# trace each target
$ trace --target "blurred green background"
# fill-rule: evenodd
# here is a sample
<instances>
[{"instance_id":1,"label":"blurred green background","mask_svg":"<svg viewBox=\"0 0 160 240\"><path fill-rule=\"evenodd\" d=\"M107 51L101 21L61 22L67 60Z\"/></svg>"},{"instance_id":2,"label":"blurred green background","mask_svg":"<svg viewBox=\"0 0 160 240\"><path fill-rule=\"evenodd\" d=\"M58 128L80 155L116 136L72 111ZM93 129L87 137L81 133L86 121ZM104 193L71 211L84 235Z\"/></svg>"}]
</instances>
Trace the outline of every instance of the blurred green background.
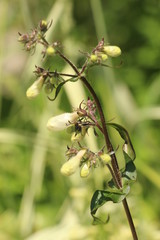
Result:
<instances>
[{"instance_id":1,"label":"blurred green background","mask_svg":"<svg viewBox=\"0 0 160 240\"><path fill-rule=\"evenodd\" d=\"M105 37L106 43L120 46L123 53L121 58L124 64L119 68L110 68L104 69L97 67L91 70L89 80L96 90L103 106L107 120L113 119L127 128L130 134L137 156L136 161L138 180L132 187L128 200L140 240L160 240L160 135L160 0L125 0L121 1L111 0L38 0L0 0L0 6L0 146L0 240L50 240L54 239L63 240L100 240L104 239L111 240L121 239L126 240L132 239L122 205L108 204L103 208L104 212L110 214L110 222L103 226L91 226L92 220L89 213L89 205L91 197L94 191L102 187L102 183L105 177L97 170L86 180L81 179L78 173L69 178L62 177L59 170L65 159L66 146L70 144L70 137L66 132L50 133L46 130L46 124L49 117L66 111L70 111L80 103L83 99L87 99L87 94L81 83L71 84L66 84L59 97L55 102L49 102L43 92L37 99L31 101L27 99L25 93L27 89L35 79L33 73L35 65L46 65L41 59L40 48L33 57L24 52L22 46L17 42L18 32L24 33L35 27L41 19L53 20L53 24L47 35L50 40L60 40L63 44L63 51L80 67L83 62L83 56L78 50L91 51L101 38ZM49 62L51 69L57 69L66 72L72 72L65 64L57 59ZM97 148L97 140L90 135L85 142L93 149ZM115 132L110 132L115 148L119 143L120 139ZM119 59L109 64L118 65L121 59Z\"/></svg>"}]
</instances>

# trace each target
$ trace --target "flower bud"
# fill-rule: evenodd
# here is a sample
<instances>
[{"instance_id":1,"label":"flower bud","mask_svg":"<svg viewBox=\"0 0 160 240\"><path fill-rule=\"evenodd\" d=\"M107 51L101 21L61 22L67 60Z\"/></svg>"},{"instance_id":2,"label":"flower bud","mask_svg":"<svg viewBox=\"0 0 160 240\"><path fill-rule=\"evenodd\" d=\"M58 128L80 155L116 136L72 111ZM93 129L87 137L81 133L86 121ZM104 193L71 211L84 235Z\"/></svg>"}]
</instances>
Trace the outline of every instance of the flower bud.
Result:
<instances>
[{"instance_id":1,"label":"flower bud","mask_svg":"<svg viewBox=\"0 0 160 240\"><path fill-rule=\"evenodd\" d=\"M97 55L93 54L91 54L90 59L92 62L96 62L98 58Z\"/></svg>"},{"instance_id":2,"label":"flower bud","mask_svg":"<svg viewBox=\"0 0 160 240\"><path fill-rule=\"evenodd\" d=\"M102 60L102 61L106 61L108 58L107 54L100 54L100 56Z\"/></svg>"},{"instance_id":3,"label":"flower bud","mask_svg":"<svg viewBox=\"0 0 160 240\"><path fill-rule=\"evenodd\" d=\"M65 176L69 176L73 174L74 172L75 174L75 172L79 166L80 162L86 151L86 149L83 149L81 150L77 153L78 154L68 160L67 162L62 165L60 172Z\"/></svg>"},{"instance_id":4,"label":"flower bud","mask_svg":"<svg viewBox=\"0 0 160 240\"><path fill-rule=\"evenodd\" d=\"M111 160L111 156L109 154L103 153L104 154L100 155L100 157L102 160L104 164L108 164Z\"/></svg>"},{"instance_id":5,"label":"flower bud","mask_svg":"<svg viewBox=\"0 0 160 240\"><path fill-rule=\"evenodd\" d=\"M52 46L49 46L46 50L47 55L49 56L53 56L54 55L56 51L55 50Z\"/></svg>"},{"instance_id":6,"label":"flower bud","mask_svg":"<svg viewBox=\"0 0 160 240\"><path fill-rule=\"evenodd\" d=\"M40 76L28 89L26 93L27 98L31 99L37 97L35 96L39 95L43 85L44 81L44 77L42 76Z\"/></svg>"},{"instance_id":7,"label":"flower bud","mask_svg":"<svg viewBox=\"0 0 160 240\"><path fill-rule=\"evenodd\" d=\"M40 29L42 32L46 32L47 30L47 21L43 20L41 20L39 24Z\"/></svg>"},{"instance_id":8,"label":"flower bud","mask_svg":"<svg viewBox=\"0 0 160 240\"><path fill-rule=\"evenodd\" d=\"M121 49L117 46L105 46L104 45L103 50L108 56L113 57L119 57L117 56L121 55Z\"/></svg>"},{"instance_id":9,"label":"flower bud","mask_svg":"<svg viewBox=\"0 0 160 240\"><path fill-rule=\"evenodd\" d=\"M46 94L50 94L51 93L53 89L53 85L49 83L47 83L44 88L44 90Z\"/></svg>"},{"instance_id":10,"label":"flower bud","mask_svg":"<svg viewBox=\"0 0 160 240\"><path fill-rule=\"evenodd\" d=\"M90 173L89 163L85 163L82 167L80 172L80 176L83 178L89 177L88 176Z\"/></svg>"},{"instance_id":11,"label":"flower bud","mask_svg":"<svg viewBox=\"0 0 160 240\"><path fill-rule=\"evenodd\" d=\"M58 131L66 129L69 125L69 123L73 123L74 122L78 119L79 116L78 116L77 112L72 112L74 113L64 113L60 115L58 115L49 119L47 124L47 128L52 131Z\"/></svg>"},{"instance_id":12,"label":"flower bud","mask_svg":"<svg viewBox=\"0 0 160 240\"><path fill-rule=\"evenodd\" d=\"M73 142L77 142L81 141L84 137L86 133L87 132L85 127L81 127L81 128L80 132L76 133L78 132L74 132L72 135L71 140Z\"/></svg>"},{"instance_id":13,"label":"flower bud","mask_svg":"<svg viewBox=\"0 0 160 240\"><path fill-rule=\"evenodd\" d=\"M27 43L29 40L29 35L27 34L23 34L19 33L19 36L18 41L23 43Z\"/></svg>"}]
</instances>

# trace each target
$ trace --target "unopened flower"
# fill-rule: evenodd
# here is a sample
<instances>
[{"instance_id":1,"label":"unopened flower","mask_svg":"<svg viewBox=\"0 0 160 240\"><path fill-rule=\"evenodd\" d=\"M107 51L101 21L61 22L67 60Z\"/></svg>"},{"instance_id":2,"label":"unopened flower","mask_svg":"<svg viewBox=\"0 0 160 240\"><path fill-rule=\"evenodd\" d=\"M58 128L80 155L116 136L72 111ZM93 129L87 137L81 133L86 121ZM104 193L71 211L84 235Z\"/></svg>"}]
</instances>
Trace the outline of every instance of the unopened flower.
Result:
<instances>
[{"instance_id":1,"label":"unopened flower","mask_svg":"<svg viewBox=\"0 0 160 240\"><path fill-rule=\"evenodd\" d=\"M74 156L67 161L67 162L63 164L60 171L64 176L68 176L72 175L76 171L80 164L80 162L86 151L86 149L83 149L81 150Z\"/></svg>"},{"instance_id":2,"label":"unopened flower","mask_svg":"<svg viewBox=\"0 0 160 240\"><path fill-rule=\"evenodd\" d=\"M119 57L117 56L121 55L121 49L117 46L105 46L104 45L103 50L108 56L113 57Z\"/></svg>"},{"instance_id":3,"label":"unopened flower","mask_svg":"<svg viewBox=\"0 0 160 240\"><path fill-rule=\"evenodd\" d=\"M107 54L100 53L102 54L99 55L102 60L102 61L106 61L108 58Z\"/></svg>"},{"instance_id":4,"label":"unopened flower","mask_svg":"<svg viewBox=\"0 0 160 240\"><path fill-rule=\"evenodd\" d=\"M49 82L45 84L44 90L46 94L50 94L53 90L54 86Z\"/></svg>"},{"instance_id":5,"label":"unopened flower","mask_svg":"<svg viewBox=\"0 0 160 240\"><path fill-rule=\"evenodd\" d=\"M44 77L42 76L40 76L28 89L26 93L27 98L31 99L37 97L35 96L39 95L43 85L44 81Z\"/></svg>"},{"instance_id":6,"label":"unopened flower","mask_svg":"<svg viewBox=\"0 0 160 240\"><path fill-rule=\"evenodd\" d=\"M64 113L51 118L48 120L47 127L48 129L54 131L58 131L66 129L69 125L69 123L73 123L78 119L79 115L78 116L77 112L72 112L74 113Z\"/></svg>"},{"instance_id":7,"label":"unopened flower","mask_svg":"<svg viewBox=\"0 0 160 240\"><path fill-rule=\"evenodd\" d=\"M47 25L48 25L46 20L41 20L39 24L40 29L42 32L46 32L47 30Z\"/></svg>"},{"instance_id":8,"label":"unopened flower","mask_svg":"<svg viewBox=\"0 0 160 240\"><path fill-rule=\"evenodd\" d=\"M110 163L111 159L111 156L108 154L104 153L100 155L100 157L102 160L104 164L106 164Z\"/></svg>"},{"instance_id":9,"label":"unopened flower","mask_svg":"<svg viewBox=\"0 0 160 240\"><path fill-rule=\"evenodd\" d=\"M98 56L94 54L91 54L90 59L92 62L97 62L98 58Z\"/></svg>"},{"instance_id":10,"label":"unopened flower","mask_svg":"<svg viewBox=\"0 0 160 240\"><path fill-rule=\"evenodd\" d=\"M88 177L89 173L90 175L90 170L89 163L84 163L84 164L81 169L80 174L81 177L84 178Z\"/></svg>"},{"instance_id":11,"label":"unopened flower","mask_svg":"<svg viewBox=\"0 0 160 240\"><path fill-rule=\"evenodd\" d=\"M75 132L72 134L71 141L73 142L77 142L81 141L84 137L87 131L86 127L84 127L82 126L79 132Z\"/></svg>"},{"instance_id":12,"label":"unopened flower","mask_svg":"<svg viewBox=\"0 0 160 240\"><path fill-rule=\"evenodd\" d=\"M49 46L46 50L46 54L49 56L53 56L54 55L56 51L54 50L56 49L51 46Z\"/></svg>"}]
</instances>

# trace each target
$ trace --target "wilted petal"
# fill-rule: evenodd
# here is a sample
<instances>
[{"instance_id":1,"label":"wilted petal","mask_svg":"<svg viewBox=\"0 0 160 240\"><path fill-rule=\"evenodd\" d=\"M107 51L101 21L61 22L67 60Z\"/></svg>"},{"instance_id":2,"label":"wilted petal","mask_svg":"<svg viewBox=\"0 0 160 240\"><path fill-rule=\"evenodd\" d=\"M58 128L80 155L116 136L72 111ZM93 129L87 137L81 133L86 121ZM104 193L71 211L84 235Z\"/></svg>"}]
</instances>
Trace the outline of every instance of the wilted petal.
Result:
<instances>
[{"instance_id":1,"label":"wilted petal","mask_svg":"<svg viewBox=\"0 0 160 240\"><path fill-rule=\"evenodd\" d=\"M72 123L76 121L79 116L76 111L72 113L66 113L59 115L56 116L49 119L47 124L47 128L50 130L54 131L58 131L63 130L69 126L69 123Z\"/></svg>"},{"instance_id":2,"label":"wilted petal","mask_svg":"<svg viewBox=\"0 0 160 240\"><path fill-rule=\"evenodd\" d=\"M31 99L34 98L39 95L42 88L44 82L44 78L42 76L38 78L28 89L26 93L27 98Z\"/></svg>"}]
</instances>

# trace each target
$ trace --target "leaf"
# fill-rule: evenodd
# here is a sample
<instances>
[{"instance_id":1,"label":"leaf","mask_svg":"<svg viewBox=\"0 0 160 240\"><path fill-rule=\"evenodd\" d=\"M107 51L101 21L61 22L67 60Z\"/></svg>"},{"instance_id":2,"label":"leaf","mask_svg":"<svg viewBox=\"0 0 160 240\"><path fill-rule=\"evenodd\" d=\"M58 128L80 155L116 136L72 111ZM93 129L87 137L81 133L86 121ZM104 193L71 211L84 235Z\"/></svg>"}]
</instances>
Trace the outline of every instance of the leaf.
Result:
<instances>
[{"instance_id":1,"label":"leaf","mask_svg":"<svg viewBox=\"0 0 160 240\"><path fill-rule=\"evenodd\" d=\"M90 206L91 214L94 220L94 224L96 220L96 224L98 223L102 223L103 221L98 218L98 220L95 216L96 213L98 209L99 208L106 203L106 202L111 201L114 203L118 203L122 201L126 196L129 192L130 188L129 185L126 185L122 188L124 189L118 189L114 187L112 188L108 188L108 190L96 190L92 197Z\"/></svg>"},{"instance_id":2,"label":"leaf","mask_svg":"<svg viewBox=\"0 0 160 240\"><path fill-rule=\"evenodd\" d=\"M64 84L70 81L71 82L75 82L79 79L77 78L71 78L67 80L62 82L57 86L54 98L52 100L49 96L48 98L50 101L54 101L57 97L61 89Z\"/></svg>"},{"instance_id":3,"label":"leaf","mask_svg":"<svg viewBox=\"0 0 160 240\"><path fill-rule=\"evenodd\" d=\"M125 161L126 162L125 169L121 170L122 172L122 176L126 178L128 181L128 183L136 180L137 176L136 168L133 162L135 160L136 156L135 151L134 149L128 133L126 129L120 125L115 123L109 123L107 124L115 128L119 133L122 138L125 142L123 145L123 153Z\"/></svg>"},{"instance_id":4,"label":"leaf","mask_svg":"<svg viewBox=\"0 0 160 240\"><path fill-rule=\"evenodd\" d=\"M124 155L126 162L133 160L132 161L136 158L136 156L135 151L132 144L131 140L128 133L126 129L120 125L115 123L107 123L107 125L111 126L117 130L122 138L125 142L123 146L123 153L124 151L127 155L128 156Z\"/></svg>"},{"instance_id":5,"label":"leaf","mask_svg":"<svg viewBox=\"0 0 160 240\"><path fill-rule=\"evenodd\" d=\"M137 175L136 169L135 165L133 161L128 161L126 164L125 169L122 174L122 176L127 178L128 180L129 182L129 180L134 181L136 181ZM127 155L125 152L124 151L124 155ZM128 156L126 156L127 159Z\"/></svg>"}]
</instances>

